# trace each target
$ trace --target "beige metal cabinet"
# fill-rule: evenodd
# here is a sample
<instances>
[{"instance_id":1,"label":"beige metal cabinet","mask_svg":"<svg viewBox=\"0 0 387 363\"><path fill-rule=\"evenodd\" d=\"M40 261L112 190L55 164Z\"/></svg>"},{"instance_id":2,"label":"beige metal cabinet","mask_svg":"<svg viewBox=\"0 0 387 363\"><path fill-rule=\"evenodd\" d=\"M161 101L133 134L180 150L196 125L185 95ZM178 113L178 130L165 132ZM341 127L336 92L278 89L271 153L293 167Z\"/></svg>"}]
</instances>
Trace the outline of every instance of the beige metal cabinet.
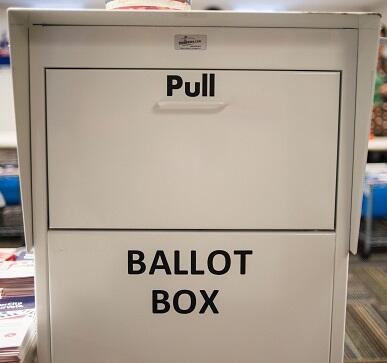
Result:
<instances>
[{"instance_id":1,"label":"beige metal cabinet","mask_svg":"<svg viewBox=\"0 0 387 363\"><path fill-rule=\"evenodd\" d=\"M348 255L356 252L361 195L380 18L374 14L260 14L196 12L128 12L12 10L9 15L26 241L36 255L38 327L39 332L38 353L40 363L156 362L175 363L232 363L237 362L342 363L343 353Z\"/></svg>"}]
</instances>

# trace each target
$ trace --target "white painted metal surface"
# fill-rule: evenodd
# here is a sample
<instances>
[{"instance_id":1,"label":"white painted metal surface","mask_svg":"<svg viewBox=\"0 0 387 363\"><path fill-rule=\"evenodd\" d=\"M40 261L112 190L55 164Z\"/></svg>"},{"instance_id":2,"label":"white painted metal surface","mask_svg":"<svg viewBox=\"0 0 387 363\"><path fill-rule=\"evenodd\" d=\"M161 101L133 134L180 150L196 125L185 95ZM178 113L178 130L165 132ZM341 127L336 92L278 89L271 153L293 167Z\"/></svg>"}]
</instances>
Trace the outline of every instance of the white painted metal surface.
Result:
<instances>
[{"instance_id":1,"label":"white painted metal surface","mask_svg":"<svg viewBox=\"0 0 387 363\"><path fill-rule=\"evenodd\" d=\"M10 13L14 78L21 166L27 241L36 251L40 363L89 362L106 361L106 350L113 349L115 361L132 356L135 361L198 362L210 357L215 362L250 361L342 363L348 255L357 248L358 193L366 148L366 135L379 28L379 16L362 14L305 14L153 13L62 12L17 10ZM203 256L213 248L232 252L236 248L252 250L248 273L240 277L233 268L225 276L128 275L128 249L141 249L148 260L156 248L169 255L175 250L186 253L196 249ZM219 301L224 310L211 316L149 314L152 289L214 289L219 282ZM182 70L180 76L192 82L206 70L216 73L216 98L208 101L169 97L158 81L170 70ZM262 183L258 171L245 165L261 163L267 170L273 149L263 134L273 134L282 127L295 143L284 137L276 148L287 146L282 158L287 162L270 170L278 178L287 178L278 196L268 178L266 195L251 185ZM175 50L175 34L207 35L207 48L196 51ZM235 177L221 157L230 143L239 153L227 155L233 169L250 176L253 181ZM94 155L120 172L111 182L112 172L96 172ZM206 228L214 231L150 232L146 229ZM114 158L109 158L97 147L107 139ZM197 175L182 167L184 158L197 166ZM113 191L97 200L97 191L113 185ZM121 187L120 183L147 190L145 195ZM243 197L251 212L241 203L238 214L225 204L238 205ZM180 342L173 357L168 336ZM237 324L239 315L245 323L244 340ZM156 159L166 170L163 179L157 173ZM251 201L260 196L267 214ZM144 140L153 141L143 154L139 152ZM133 77L133 68L153 68ZM304 213L295 217L291 212L302 206ZM287 196L301 201L292 208ZM109 297L114 309L103 310ZM218 189L210 185L226 176ZM311 148L310 133L319 134ZM136 174L125 170L128 159ZM189 185L192 198L181 190ZM105 290L109 293L96 301L97 295ZM303 179L292 171L302 168ZM214 195L219 197L218 214L215 206ZM220 232L228 226L239 231ZM148 91L141 81L153 84ZM187 217L183 208L191 203ZM125 231L102 231L124 227ZM183 125L189 132L182 139ZM269 115L270 105L274 110L275 118ZM322 169L311 163L316 158ZM173 148L177 140L180 153ZM132 137L135 128L140 138ZM271 314L286 311L286 316ZM243 84L251 82L244 93ZM149 131L157 129L158 138ZM139 300L125 301L135 295ZM269 81L278 76L278 84ZM136 232L128 228L145 228ZM311 113L318 114L307 122ZM252 142L256 133L259 143ZM229 132L227 137L222 118ZM159 204L163 200L165 213Z\"/></svg>"},{"instance_id":2,"label":"white painted metal surface","mask_svg":"<svg viewBox=\"0 0 387 363\"><path fill-rule=\"evenodd\" d=\"M238 70L143 70L68 70L48 69L46 73L49 203L50 228L103 229L220 229L333 230L335 213L340 77L338 72L306 72ZM166 95L167 75L176 75L189 84L191 92L200 81L200 96L189 99L183 89L174 90L172 97ZM195 105L212 105L216 100L225 104L221 110L194 110ZM210 97L201 78L213 75L214 97ZM180 105L180 111L159 108L158 102L170 100Z\"/></svg>"},{"instance_id":3,"label":"white painted metal surface","mask_svg":"<svg viewBox=\"0 0 387 363\"><path fill-rule=\"evenodd\" d=\"M211 233L150 233L49 231L49 246L52 316L52 353L54 363L83 362L99 363L127 361L140 362L256 362L263 357L266 362L277 362L322 363L329 362L333 270L335 234ZM184 315L172 311L166 315L153 315L152 310L152 289L166 289L172 297L174 292L188 288L197 294L197 307L193 313ZM159 270L152 276L148 275L152 257L160 249L164 250L173 271L174 250L181 252L181 269L191 269L190 250L197 250L197 268L206 272L203 276L167 275ZM232 256L230 273L220 276L212 275L207 268L207 258L214 250L225 250ZM148 267L147 274L134 276L127 275L127 250L144 250ZM210 308L203 314L198 313L203 304L201 289L208 291L220 290L214 301L219 314L214 314ZM240 275L240 259L232 253L240 249L255 251L246 260L246 275ZM221 257L216 260L217 268L222 269L225 261ZM182 297L180 306L187 308L190 301Z\"/></svg>"},{"instance_id":4,"label":"white painted metal surface","mask_svg":"<svg viewBox=\"0 0 387 363\"><path fill-rule=\"evenodd\" d=\"M374 19L380 18L378 14L355 13L342 13L296 12L292 13L284 12L267 13L263 12L241 12L225 11L213 12L209 11L171 12L148 11L144 12L138 11L129 13L120 11L108 12L104 10L76 10L56 11L40 9L10 9L10 25L20 24L43 25L78 25L129 26L191 26L195 27L202 26L211 26L225 28L244 27L283 28L337 29L345 29L374 28ZM362 21L368 21L370 26L363 26Z\"/></svg>"}]
</instances>

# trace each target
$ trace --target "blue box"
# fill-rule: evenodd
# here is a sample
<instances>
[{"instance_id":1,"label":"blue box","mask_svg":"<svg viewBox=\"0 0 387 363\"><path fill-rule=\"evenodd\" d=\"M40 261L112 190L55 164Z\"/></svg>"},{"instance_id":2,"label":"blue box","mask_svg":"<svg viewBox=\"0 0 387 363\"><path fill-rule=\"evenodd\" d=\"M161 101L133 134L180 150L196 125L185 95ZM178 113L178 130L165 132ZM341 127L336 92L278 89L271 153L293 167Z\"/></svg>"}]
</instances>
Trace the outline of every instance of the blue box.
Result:
<instances>
[{"instance_id":1,"label":"blue box","mask_svg":"<svg viewBox=\"0 0 387 363\"><path fill-rule=\"evenodd\" d=\"M0 176L0 191L2 194L5 200L7 205L17 205L21 204L20 184L19 177L18 175L2 175L4 176Z\"/></svg>"},{"instance_id":2,"label":"blue box","mask_svg":"<svg viewBox=\"0 0 387 363\"><path fill-rule=\"evenodd\" d=\"M383 184L379 185L377 184L372 186L372 192L367 196L364 192L363 196L362 217L366 217L368 210L368 199L372 197L372 216L375 218L387 218L387 185Z\"/></svg>"}]
</instances>

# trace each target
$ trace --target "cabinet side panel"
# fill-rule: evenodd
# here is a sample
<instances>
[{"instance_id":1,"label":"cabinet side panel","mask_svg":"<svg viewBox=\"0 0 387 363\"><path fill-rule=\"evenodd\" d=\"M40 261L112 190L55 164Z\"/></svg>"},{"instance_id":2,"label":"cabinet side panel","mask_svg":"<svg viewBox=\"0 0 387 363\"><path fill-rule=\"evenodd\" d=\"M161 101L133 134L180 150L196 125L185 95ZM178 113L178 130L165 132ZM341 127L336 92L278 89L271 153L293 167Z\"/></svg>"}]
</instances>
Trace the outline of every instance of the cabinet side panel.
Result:
<instances>
[{"instance_id":1,"label":"cabinet side panel","mask_svg":"<svg viewBox=\"0 0 387 363\"><path fill-rule=\"evenodd\" d=\"M33 188L32 188L34 215L33 214L34 232L34 246L36 266L36 292L38 323L38 355L39 363L51 363L51 352L49 287L47 245L47 232L48 228L47 213L47 188L46 165L46 142L45 119L45 85L44 72L42 67L43 45L35 28L30 30L30 67L31 101L31 159Z\"/></svg>"}]
</instances>

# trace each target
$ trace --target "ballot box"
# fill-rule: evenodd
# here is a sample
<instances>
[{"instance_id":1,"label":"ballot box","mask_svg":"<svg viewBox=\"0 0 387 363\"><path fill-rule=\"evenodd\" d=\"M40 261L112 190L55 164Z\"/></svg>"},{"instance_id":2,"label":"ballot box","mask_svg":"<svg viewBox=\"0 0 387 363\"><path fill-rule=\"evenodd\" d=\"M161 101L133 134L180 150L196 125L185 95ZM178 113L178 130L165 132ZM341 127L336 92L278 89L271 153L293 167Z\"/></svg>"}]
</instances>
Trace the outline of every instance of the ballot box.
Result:
<instances>
[{"instance_id":1,"label":"ballot box","mask_svg":"<svg viewBox=\"0 0 387 363\"><path fill-rule=\"evenodd\" d=\"M158 363L238 363L242 362L341 363L343 354L348 257L357 251L360 212L380 18L377 14L340 14L196 12L132 12L11 10L9 16L13 75L26 242L36 256L39 363L102 363L111 362Z\"/></svg>"}]
</instances>

